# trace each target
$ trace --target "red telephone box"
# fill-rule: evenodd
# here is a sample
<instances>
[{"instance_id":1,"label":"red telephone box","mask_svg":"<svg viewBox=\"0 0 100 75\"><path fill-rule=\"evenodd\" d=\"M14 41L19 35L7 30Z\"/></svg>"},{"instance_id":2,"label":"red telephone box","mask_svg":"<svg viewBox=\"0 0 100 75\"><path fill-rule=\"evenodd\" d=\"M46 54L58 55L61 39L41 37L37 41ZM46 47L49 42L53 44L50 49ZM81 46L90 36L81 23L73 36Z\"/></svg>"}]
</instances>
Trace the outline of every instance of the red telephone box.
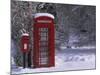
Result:
<instances>
[{"instance_id":1,"label":"red telephone box","mask_svg":"<svg viewBox=\"0 0 100 75\"><path fill-rule=\"evenodd\" d=\"M34 44L33 48L34 46L33 53L33 64L35 68L40 67L50 67L55 65L55 44L54 39L55 41L54 36L55 38L54 32L55 34L54 25L54 16L48 13L37 13L36 15L35 13L34 19L35 23L34 24L34 29L33 34Z\"/></svg>"},{"instance_id":2,"label":"red telephone box","mask_svg":"<svg viewBox=\"0 0 100 75\"><path fill-rule=\"evenodd\" d=\"M26 33L22 35L21 40L21 48L22 52L26 53L27 51L28 53L29 47L29 35Z\"/></svg>"}]
</instances>

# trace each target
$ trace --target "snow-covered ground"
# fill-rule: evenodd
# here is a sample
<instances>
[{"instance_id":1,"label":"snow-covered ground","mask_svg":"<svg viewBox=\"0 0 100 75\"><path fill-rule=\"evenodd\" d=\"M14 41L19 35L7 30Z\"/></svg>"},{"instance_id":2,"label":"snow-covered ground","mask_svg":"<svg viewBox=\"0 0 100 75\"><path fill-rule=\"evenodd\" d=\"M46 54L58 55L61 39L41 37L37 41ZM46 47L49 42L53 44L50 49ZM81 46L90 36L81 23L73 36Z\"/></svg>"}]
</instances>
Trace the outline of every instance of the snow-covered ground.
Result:
<instances>
[{"instance_id":1,"label":"snow-covered ground","mask_svg":"<svg viewBox=\"0 0 100 75\"><path fill-rule=\"evenodd\" d=\"M78 49L66 49L68 50L64 50L58 51L56 52L55 61L55 67L43 68L30 69L28 68L23 69L22 67L17 67L14 65L12 65L13 69L12 67L12 74L17 74L26 73L30 73L45 72L58 71L62 71L77 70L91 69L95 69L95 59L96 61L95 56L95 49L86 49L84 50L80 49L82 50Z\"/></svg>"}]
</instances>

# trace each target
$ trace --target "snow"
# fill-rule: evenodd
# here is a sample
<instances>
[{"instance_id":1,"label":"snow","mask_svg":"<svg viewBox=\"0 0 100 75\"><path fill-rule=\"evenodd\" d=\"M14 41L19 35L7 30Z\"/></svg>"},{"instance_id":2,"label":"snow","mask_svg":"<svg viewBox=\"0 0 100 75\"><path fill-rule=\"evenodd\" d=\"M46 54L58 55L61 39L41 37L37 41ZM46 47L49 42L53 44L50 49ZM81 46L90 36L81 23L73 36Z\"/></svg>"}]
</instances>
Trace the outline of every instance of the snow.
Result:
<instances>
[{"instance_id":1,"label":"snow","mask_svg":"<svg viewBox=\"0 0 100 75\"><path fill-rule=\"evenodd\" d=\"M72 49L95 49L97 47L93 46L84 46L80 47L72 47Z\"/></svg>"},{"instance_id":2,"label":"snow","mask_svg":"<svg viewBox=\"0 0 100 75\"><path fill-rule=\"evenodd\" d=\"M43 16L47 16L52 18L53 20L54 18L55 17L51 14L47 13L36 13L34 16L34 18L37 18Z\"/></svg>"},{"instance_id":3,"label":"snow","mask_svg":"<svg viewBox=\"0 0 100 75\"><path fill-rule=\"evenodd\" d=\"M12 65L15 65L14 59L15 58L11 57L11 61Z\"/></svg>"},{"instance_id":4,"label":"snow","mask_svg":"<svg viewBox=\"0 0 100 75\"><path fill-rule=\"evenodd\" d=\"M75 49L79 49L81 50L86 49L84 50L91 49L95 49L97 47L93 46L85 46L79 47L71 46L72 49L74 50ZM64 45L63 45L59 47L61 48L59 49L64 50L68 48Z\"/></svg>"},{"instance_id":5,"label":"snow","mask_svg":"<svg viewBox=\"0 0 100 75\"><path fill-rule=\"evenodd\" d=\"M29 36L29 34L27 33L23 33L22 36Z\"/></svg>"},{"instance_id":6,"label":"snow","mask_svg":"<svg viewBox=\"0 0 100 75\"><path fill-rule=\"evenodd\" d=\"M66 46L61 46L60 49L63 50L67 48Z\"/></svg>"},{"instance_id":7,"label":"snow","mask_svg":"<svg viewBox=\"0 0 100 75\"><path fill-rule=\"evenodd\" d=\"M95 69L95 49L90 50L86 49L88 50L74 50L70 49L68 50L56 51L55 62L55 67L43 68L34 68L36 69L30 68L32 69L28 68L23 69L22 67L18 67L16 71L16 69L12 69L12 74L17 74L26 73L30 73L45 72L59 71L63 71L78 70L91 69Z\"/></svg>"}]
</instances>

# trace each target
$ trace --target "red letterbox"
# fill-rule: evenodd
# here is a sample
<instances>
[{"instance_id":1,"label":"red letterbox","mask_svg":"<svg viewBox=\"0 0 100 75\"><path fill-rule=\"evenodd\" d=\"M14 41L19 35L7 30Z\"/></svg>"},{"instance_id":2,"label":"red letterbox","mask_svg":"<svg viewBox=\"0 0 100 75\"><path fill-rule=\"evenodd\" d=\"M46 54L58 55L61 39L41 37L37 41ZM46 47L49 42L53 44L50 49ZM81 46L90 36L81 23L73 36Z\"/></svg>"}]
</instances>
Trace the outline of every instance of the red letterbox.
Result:
<instances>
[{"instance_id":1,"label":"red letterbox","mask_svg":"<svg viewBox=\"0 0 100 75\"><path fill-rule=\"evenodd\" d=\"M54 33L55 33L54 30L54 16L48 13L39 13L35 14L34 20L35 22L33 27L34 27L33 35L34 37L33 36L34 41L34 45L33 48L34 46L33 53L33 63L34 67L50 67L55 65L55 46L54 39L55 41L54 36L55 38Z\"/></svg>"},{"instance_id":2,"label":"red letterbox","mask_svg":"<svg viewBox=\"0 0 100 75\"><path fill-rule=\"evenodd\" d=\"M28 52L29 48L29 35L26 33L24 33L21 38L21 48L22 52Z\"/></svg>"}]
</instances>

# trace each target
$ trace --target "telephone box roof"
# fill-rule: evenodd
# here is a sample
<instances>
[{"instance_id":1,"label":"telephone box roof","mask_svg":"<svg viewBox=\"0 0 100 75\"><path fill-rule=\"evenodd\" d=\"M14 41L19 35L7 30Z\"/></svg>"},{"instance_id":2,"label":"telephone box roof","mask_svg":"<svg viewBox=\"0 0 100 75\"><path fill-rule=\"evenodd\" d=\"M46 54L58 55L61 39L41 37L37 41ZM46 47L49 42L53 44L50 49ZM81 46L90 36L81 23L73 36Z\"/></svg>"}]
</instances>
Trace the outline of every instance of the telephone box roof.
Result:
<instances>
[{"instance_id":1,"label":"telephone box roof","mask_svg":"<svg viewBox=\"0 0 100 75\"><path fill-rule=\"evenodd\" d=\"M52 14L46 13L37 13L34 15L34 19L35 18L43 16L47 16L53 19L54 19L54 16Z\"/></svg>"}]
</instances>

